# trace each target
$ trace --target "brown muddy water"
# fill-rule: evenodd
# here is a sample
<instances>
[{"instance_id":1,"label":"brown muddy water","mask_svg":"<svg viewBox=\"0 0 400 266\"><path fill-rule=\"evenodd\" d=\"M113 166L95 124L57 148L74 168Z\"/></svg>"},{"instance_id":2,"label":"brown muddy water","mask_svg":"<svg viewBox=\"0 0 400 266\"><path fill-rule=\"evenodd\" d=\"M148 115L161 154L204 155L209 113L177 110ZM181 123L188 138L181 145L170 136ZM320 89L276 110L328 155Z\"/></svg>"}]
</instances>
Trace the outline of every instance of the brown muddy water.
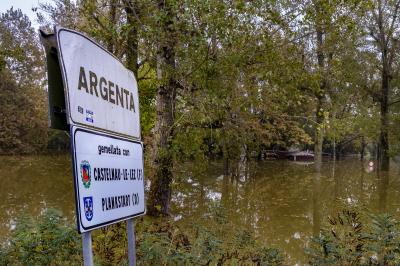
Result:
<instances>
[{"instance_id":1,"label":"brown muddy water","mask_svg":"<svg viewBox=\"0 0 400 266\"><path fill-rule=\"evenodd\" d=\"M286 255L291 265L307 263L304 251L314 233L318 231L325 218L343 204L365 207L376 213L387 212L400 218L400 167L394 161L388 174L380 173L372 167L368 166L368 160L362 162L357 158L346 158L337 162L324 161L321 174L315 174L313 165L288 161L241 162L237 164L231 174L223 175L222 162L214 161L200 166L196 164L184 165L177 171L172 200L172 208L173 218L183 226L190 226L205 219L199 219L213 206L217 205L223 208L227 220L232 233L238 228L244 228L254 233L257 239L271 246L281 249ZM68 155L57 156L0 156L0 241L6 240L14 226L16 217L22 214L37 216L50 207L60 209L69 220L74 221L74 193L70 159Z\"/></svg>"}]
</instances>

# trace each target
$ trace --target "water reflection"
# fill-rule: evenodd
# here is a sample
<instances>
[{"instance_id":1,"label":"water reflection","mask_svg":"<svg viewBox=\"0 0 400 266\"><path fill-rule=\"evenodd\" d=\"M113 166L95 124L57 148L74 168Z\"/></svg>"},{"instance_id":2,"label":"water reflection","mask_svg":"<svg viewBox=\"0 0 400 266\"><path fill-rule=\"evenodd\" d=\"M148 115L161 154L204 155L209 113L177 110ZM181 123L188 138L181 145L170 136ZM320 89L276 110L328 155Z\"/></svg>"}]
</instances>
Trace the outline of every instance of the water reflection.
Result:
<instances>
[{"instance_id":1,"label":"water reflection","mask_svg":"<svg viewBox=\"0 0 400 266\"><path fill-rule=\"evenodd\" d=\"M313 236L318 236L320 231L321 225L321 202L320 198L321 188L321 172L317 170L316 171L313 176L313 182L312 186L313 190L312 189L313 199L313 228Z\"/></svg>"},{"instance_id":2,"label":"water reflection","mask_svg":"<svg viewBox=\"0 0 400 266\"><path fill-rule=\"evenodd\" d=\"M378 169L377 173L378 183L379 203L379 207L378 208L380 212L387 212L387 199L389 180L389 173L386 171L379 171Z\"/></svg>"},{"instance_id":3,"label":"water reflection","mask_svg":"<svg viewBox=\"0 0 400 266\"><path fill-rule=\"evenodd\" d=\"M36 216L42 213L47 207L55 207L61 210L68 217L72 219L74 215L74 194L69 156L55 156L25 157L21 156L15 157L6 157L4 156L0 158L0 177L1 181L0 192L0 232L2 240L8 236L10 230L15 226L15 220L18 215L25 214Z\"/></svg>"},{"instance_id":4,"label":"water reflection","mask_svg":"<svg viewBox=\"0 0 400 266\"><path fill-rule=\"evenodd\" d=\"M175 194L173 198L173 212L181 216L180 223L188 226L194 221L198 222L207 210L207 206L220 203L226 211L228 220L233 228L247 228L256 234L260 240L284 250L290 258L290 264L305 263L304 250L313 235L319 234L321 225L326 217L334 213L343 203L356 206L364 206L375 212L386 211L394 214L398 213L398 202L400 187L398 177L399 167L394 163L390 172L378 173L375 169L371 172L366 161L361 161L357 158L345 158L345 160L333 162L323 162L320 172L315 171L315 164L300 164L288 161L267 161L263 162L241 161L236 166L228 175L223 175L224 171L223 163L215 162L210 166L206 173L191 177L198 182L202 182L201 190L184 181L180 186L180 192ZM179 194L185 194L187 197L175 197Z\"/></svg>"},{"instance_id":5,"label":"water reflection","mask_svg":"<svg viewBox=\"0 0 400 266\"><path fill-rule=\"evenodd\" d=\"M363 205L375 212L384 211L397 215L400 210L399 201L400 195L399 168L396 163L392 163L390 172L379 172L369 166L369 162L346 158L345 160L333 162L323 162L320 173L314 170L314 164L285 161L271 161L259 162L243 160L235 164L231 161L229 174L224 174L224 163L216 161L210 162L205 173L199 174L193 172L193 164L184 164L176 175L178 181L174 186L171 205L175 220L185 226L200 222L211 206L218 204L225 208L227 222L233 233L238 228L245 228L255 233L259 240L281 249L290 257L290 264L305 263L304 250L313 235L317 234L326 216L333 213L338 206L338 202L359 206ZM20 212L38 216L46 207L57 207L72 221L74 217L74 193L69 155L64 156L8 157L0 157L0 175L1 181L0 192L0 230L1 238L6 238L15 223L15 219Z\"/></svg>"}]
</instances>

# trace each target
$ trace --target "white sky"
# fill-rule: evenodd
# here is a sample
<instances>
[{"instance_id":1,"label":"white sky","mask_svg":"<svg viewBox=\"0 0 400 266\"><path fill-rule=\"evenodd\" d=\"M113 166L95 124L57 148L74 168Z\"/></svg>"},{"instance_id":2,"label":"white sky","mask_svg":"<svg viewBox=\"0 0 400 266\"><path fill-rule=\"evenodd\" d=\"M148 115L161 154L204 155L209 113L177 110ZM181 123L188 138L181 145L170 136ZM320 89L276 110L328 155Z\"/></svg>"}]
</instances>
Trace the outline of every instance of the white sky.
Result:
<instances>
[{"instance_id":1,"label":"white sky","mask_svg":"<svg viewBox=\"0 0 400 266\"><path fill-rule=\"evenodd\" d=\"M30 19L34 28L37 29L39 25L37 24L36 20L36 16L34 12L32 11L32 7L37 7L39 2L47 2L49 1L37 0L0 0L0 13L4 13L12 7L14 7L14 9L21 9L23 13L27 15Z\"/></svg>"}]
</instances>

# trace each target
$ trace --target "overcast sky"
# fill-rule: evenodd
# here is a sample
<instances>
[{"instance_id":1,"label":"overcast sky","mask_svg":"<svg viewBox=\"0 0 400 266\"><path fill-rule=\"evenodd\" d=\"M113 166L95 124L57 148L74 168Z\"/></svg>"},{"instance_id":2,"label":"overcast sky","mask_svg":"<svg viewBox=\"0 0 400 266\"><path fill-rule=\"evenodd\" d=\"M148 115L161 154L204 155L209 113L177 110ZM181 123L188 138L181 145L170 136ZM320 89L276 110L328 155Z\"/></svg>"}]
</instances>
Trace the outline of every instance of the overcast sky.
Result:
<instances>
[{"instance_id":1,"label":"overcast sky","mask_svg":"<svg viewBox=\"0 0 400 266\"><path fill-rule=\"evenodd\" d=\"M4 13L5 12L12 7L14 7L14 9L21 9L23 13L27 15L30 19L33 27L38 28L38 24L36 22L36 17L33 11L32 12L32 7L37 7L39 2L47 2L49 1L37 0L0 0L0 13Z\"/></svg>"}]
</instances>

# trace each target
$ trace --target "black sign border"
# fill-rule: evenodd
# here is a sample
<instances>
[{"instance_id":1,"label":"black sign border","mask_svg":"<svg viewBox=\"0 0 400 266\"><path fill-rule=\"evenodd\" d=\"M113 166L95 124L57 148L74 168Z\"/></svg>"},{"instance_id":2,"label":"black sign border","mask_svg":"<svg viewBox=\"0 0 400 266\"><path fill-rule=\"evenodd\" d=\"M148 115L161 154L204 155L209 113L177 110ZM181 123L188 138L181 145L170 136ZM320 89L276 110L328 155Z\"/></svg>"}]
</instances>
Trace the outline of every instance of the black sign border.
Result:
<instances>
[{"instance_id":1,"label":"black sign border","mask_svg":"<svg viewBox=\"0 0 400 266\"><path fill-rule=\"evenodd\" d=\"M84 227L81 221L80 204L78 174L76 171L76 159L75 138L75 134L79 131L101 136L108 137L137 144L141 145L143 150L143 144L142 142L111 135L86 129L82 127L79 127L75 125L70 125L71 147L71 152L74 183L75 199L75 205L77 221L77 229L80 234L109 225L113 224L133 218L145 215L146 213L146 197L144 192L144 211L133 215L129 215L121 218L87 227ZM143 166L143 185L145 181L144 176L145 176L144 171L144 165ZM142 163L144 164L144 161L142 158ZM81 231L82 227L85 231Z\"/></svg>"}]
</instances>

